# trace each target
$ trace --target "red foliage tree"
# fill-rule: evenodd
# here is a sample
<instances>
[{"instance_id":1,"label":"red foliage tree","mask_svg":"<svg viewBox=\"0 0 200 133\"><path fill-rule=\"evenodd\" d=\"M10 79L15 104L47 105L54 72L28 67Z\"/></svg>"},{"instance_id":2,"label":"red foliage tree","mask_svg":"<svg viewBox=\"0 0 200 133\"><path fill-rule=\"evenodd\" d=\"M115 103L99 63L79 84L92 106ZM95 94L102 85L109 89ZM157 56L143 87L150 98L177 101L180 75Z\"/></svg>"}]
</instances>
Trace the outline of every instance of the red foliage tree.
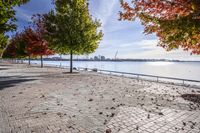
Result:
<instances>
[{"instance_id":1,"label":"red foliage tree","mask_svg":"<svg viewBox=\"0 0 200 133\"><path fill-rule=\"evenodd\" d=\"M12 38L10 43L4 53L3 57L6 58L14 58L29 57L29 65L30 63L30 57L36 57L40 56L41 58L41 67L43 67L43 56L46 56L54 54L54 52L48 48L48 42L43 38L44 30L44 29L41 22L40 23L40 19L37 19L37 21L35 21L33 27L31 28L32 27L25 28L25 30L20 33L18 33Z\"/></svg>"},{"instance_id":2,"label":"red foliage tree","mask_svg":"<svg viewBox=\"0 0 200 133\"><path fill-rule=\"evenodd\" d=\"M24 37L24 34L22 33L16 33L12 38L10 41L10 42L6 49L3 53L3 58L24 58L28 56L28 54L26 50L25 51L26 47L26 43L27 43Z\"/></svg>"},{"instance_id":3,"label":"red foliage tree","mask_svg":"<svg viewBox=\"0 0 200 133\"><path fill-rule=\"evenodd\" d=\"M159 37L160 41L159 45L168 50L169 50L181 47L185 50L190 50L194 54L200 54L200 1L198 0L134 0L130 3L121 0L121 5L124 10L123 12L120 12L120 19L132 21L136 18L140 19L145 28L145 33L149 34L154 32Z\"/></svg>"},{"instance_id":4,"label":"red foliage tree","mask_svg":"<svg viewBox=\"0 0 200 133\"><path fill-rule=\"evenodd\" d=\"M35 15L32 17L33 23L32 28L29 28L31 27L25 29L24 34L25 38L27 42L27 46L26 49L27 53L31 56L40 56L41 58L41 67L43 67L43 56L46 56L54 54L54 53L48 46L48 42L45 40L43 34L44 36L45 29L41 20L41 15L37 14L39 15Z\"/></svg>"},{"instance_id":5,"label":"red foliage tree","mask_svg":"<svg viewBox=\"0 0 200 133\"><path fill-rule=\"evenodd\" d=\"M29 28L27 28L24 32L25 33L24 35L27 42L27 45L26 50L29 55L32 56L37 57L35 56L40 56L41 58L41 67L43 67L43 56L46 56L54 54L54 52L53 51L49 49L48 44L48 42L44 39L43 38L42 34L39 29L35 31L33 29Z\"/></svg>"}]
</instances>

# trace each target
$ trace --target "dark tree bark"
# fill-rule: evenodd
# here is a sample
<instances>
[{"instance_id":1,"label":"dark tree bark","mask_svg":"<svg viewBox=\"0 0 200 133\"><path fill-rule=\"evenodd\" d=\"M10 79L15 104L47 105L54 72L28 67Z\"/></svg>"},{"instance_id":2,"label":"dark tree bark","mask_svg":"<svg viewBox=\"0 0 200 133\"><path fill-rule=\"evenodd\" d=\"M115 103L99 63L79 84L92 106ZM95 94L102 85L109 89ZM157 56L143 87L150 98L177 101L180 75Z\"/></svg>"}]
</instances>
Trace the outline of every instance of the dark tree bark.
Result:
<instances>
[{"instance_id":1,"label":"dark tree bark","mask_svg":"<svg viewBox=\"0 0 200 133\"><path fill-rule=\"evenodd\" d=\"M73 51L71 49L70 54L70 73L74 72L73 71Z\"/></svg>"},{"instance_id":2,"label":"dark tree bark","mask_svg":"<svg viewBox=\"0 0 200 133\"><path fill-rule=\"evenodd\" d=\"M41 54L41 68L43 68L43 56Z\"/></svg>"},{"instance_id":3,"label":"dark tree bark","mask_svg":"<svg viewBox=\"0 0 200 133\"><path fill-rule=\"evenodd\" d=\"M28 57L29 61L29 66L30 64L30 56Z\"/></svg>"}]
</instances>

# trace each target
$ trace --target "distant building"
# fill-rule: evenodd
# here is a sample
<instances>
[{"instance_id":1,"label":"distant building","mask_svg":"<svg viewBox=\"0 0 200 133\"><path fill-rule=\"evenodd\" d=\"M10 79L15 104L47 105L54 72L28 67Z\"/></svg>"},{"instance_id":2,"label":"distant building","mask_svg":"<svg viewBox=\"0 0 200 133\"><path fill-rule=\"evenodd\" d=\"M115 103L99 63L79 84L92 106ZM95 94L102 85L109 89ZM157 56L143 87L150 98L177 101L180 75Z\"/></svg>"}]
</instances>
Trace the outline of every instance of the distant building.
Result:
<instances>
[{"instance_id":1,"label":"distant building","mask_svg":"<svg viewBox=\"0 0 200 133\"><path fill-rule=\"evenodd\" d=\"M94 56L94 60L98 61L102 60L106 60L106 57L101 55L97 55L99 56Z\"/></svg>"},{"instance_id":2,"label":"distant building","mask_svg":"<svg viewBox=\"0 0 200 133\"><path fill-rule=\"evenodd\" d=\"M99 60L98 56L94 56L94 60Z\"/></svg>"},{"instance_id":3,"label":"distant building","mask_svg":"<svg viewBox=\"0 0 200 133\"><path fill-rule=\"evenodd\" d=\"M105 60L106 59L105 56L101 56L100 58L101 60Z\"/></svg>"}]
</instances>

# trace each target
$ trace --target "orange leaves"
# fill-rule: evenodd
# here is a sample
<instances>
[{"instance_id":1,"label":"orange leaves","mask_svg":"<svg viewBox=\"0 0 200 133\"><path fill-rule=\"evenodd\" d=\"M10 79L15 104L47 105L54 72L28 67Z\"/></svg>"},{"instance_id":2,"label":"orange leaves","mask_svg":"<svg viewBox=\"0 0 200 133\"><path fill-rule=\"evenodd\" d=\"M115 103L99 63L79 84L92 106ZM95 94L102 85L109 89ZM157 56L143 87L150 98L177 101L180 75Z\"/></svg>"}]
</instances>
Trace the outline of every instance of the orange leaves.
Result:
<instances>
[{"instance_id":1,"label":"orange leaves","mask_svg":"<svg viewBox=\"0 0 200 133\"><path fill-rule=\"evenodd\" d=\"M194 1L184 0L169 0L171 1L165 0L132 0L132 5L127 2L126 2L123 0L121 2L121 6L124 10L124 11L121 16L121 19L125 19L129 20L141 13L145 13L149 15L154 17L158 17L161 19L175 19L178 17L182 16L186 16L192 13L196 7L195 6L193 2Z\"/></svg>"},{"instance_id":2,"label":"orange leaves","mask_svg":"<svg viewBox=\"0 0 200 133\"><path fill-rule=\"evenodd\" d=\"M42 34L41 34L38 32L34 31L30 28L26 29L24 33L25 33L24 36L27 42L27 44L26 51L32 56L47 55L51 55L55 53L53 51L49 49L47 41L43 39Z\"/></svg>"},{"instance_id":3,"label":"orange leaves","mask_svg":"<svg viewBox=\"0 0 200 133\"><path fill-rule=\"evenodd\" d=\"M123 1L124 0L121 0L121 6L124 10L126 12L120 12L120 20L124 19L125 20L130 20L131 21L132 19L133 21L136 16L136 14L133 8L129 6L129 4L128 3ZM140 9L135 9L138 10Z\"/></svg>"},{"instance_id":4,"label":"orange leaves","mask_svg":"<svg viewBox=\"0 0 200 133\"><path fill-rule=\"evenodd\" d=\"M178 17L182 16L186 16L197 11L199 7L198 5L199 3L194 0L156 0L132 0L131 4L122 0L121 5L125 12L123 13L137 13L135 14L142 13L140 12L146 13L149 15L156 16L163 19L175 19Z\"/></svg>"},{"instance_id":5,"label":"orange leaves","mask_svg":"<svg viewBox=\"0 0 200 133\"><path fill-rule=\"evenodd\" d=\"M35 31L29 27L30 28L26 28L23 32L19 33L18 33L14 36L12 38L10 43L6 49L3 55L4 58L23 58L29 56L35 56L47 55L51 55L55 53L53 51L49 49L47 41L43 39L42 34L38 33L40 32Z\"/></svg>"},{"instance_id":6,"label":"orange leaves","mask_svg":"<svg viewBox=\"0 0 200 133\"><path fill-rule=\"evenodd\" d=\"M136 19L134 18L138 18L141 20L141 24L144 25L145 33L149 34L154 33L158 36L160 41L159 45L167 50L170 50L178 48L182 48L189 51L194 54L200 54L200 27L200 1L194 0L132 0L131 4L124 0L121 1L121 6L123 10L120 14L120 20L128 20L130 21Z\"/></svg>"},{"instance_id":7,"label":"orange leaves","mask_svg":"<svg viewBox=\"0 0 200 133\"><path fill-rule=\"evenodd\" d=\"M49 49L48 43L44 38L44 34L45 30L44 25L42 20L42 16L39 14L32 16L33 24L31 29L30 27L25 29L24 34L25 40L26 38L27 44L26 51L32 56L51 55L55 53L53 51Z\"/></svg>"},{"instance_id":8,"label":"orange leaves","mask_svg":"<svg viewBox=\"0 0 200 133\"><path fill-rule=\"evenodd\" d=\"M43 34L44 36L45 29L43 25L43 22L41 18L41 15L35 15L32 17L33 23L32 27L25 28L25 30L20 33L18 33L12 37L12 38L9 45L5 51L4 53L4 57L13 58L23 58L29 56L36 56L47 55L51 55L55 53L53 51L49 49L48 42L45 40Z\"/></svg>"},{"instance_id":9,"label":"orange leaves","mask_svg":"<svg viewBox=\"0 0 200 133\"><path fill-rule=\"evenodd\" d=\"M10 42L3 54L3 58L23 58L27 56L27 53L25 51L25 41L23 37L23 34L19 33L16 33L12 38L10 41Z\"/></svg>"}]
</instances>

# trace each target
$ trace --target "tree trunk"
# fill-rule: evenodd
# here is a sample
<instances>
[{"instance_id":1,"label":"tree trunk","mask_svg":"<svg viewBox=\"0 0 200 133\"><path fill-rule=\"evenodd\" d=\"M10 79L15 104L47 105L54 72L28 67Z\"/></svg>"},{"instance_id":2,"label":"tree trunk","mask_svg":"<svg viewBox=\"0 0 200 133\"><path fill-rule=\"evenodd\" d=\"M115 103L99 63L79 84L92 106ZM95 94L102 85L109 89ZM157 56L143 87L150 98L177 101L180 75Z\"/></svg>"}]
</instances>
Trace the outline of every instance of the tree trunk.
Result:
<instances>
[{"instance_id":1,"label":"tree trunk","mask_svg":"<svg viewBox=\"0 0 200 133\"><path fill-rule=\"evenodd\" d=\"M29 61L28 64L30 65L31 64L30 60L30 56L28 56Z\"/></svg>"},{"instance_id":2,"label":"tree trunk","mask_svg":"<svg viewBox=\"0 0 200 133\"><path fill-rule=\"evenodd\" d=\"M43 56L41 54L41 68L43 68Z\"/></svg>"},{"instance_id":3,"label":"tree trunk","mask_svg":"<svg viewBox=\"0 0 200 133\"><path fill-rule=\"evenodd\" d=\"M73 71L73 61L72 63L73 59L73 51L71 49L70 54L70 73L74 72Z\"/></svg>"},{"instance_id":4,"label":"tree trunk","mask_svg":"<svg viewBox=\"0 0 200 133\"><path fill-rule=\"evenodd\" d=\"M0 59L4 59L1 57L3 57L3 53L4 52L0 53Z\"/></svg>"}]
</instances>

